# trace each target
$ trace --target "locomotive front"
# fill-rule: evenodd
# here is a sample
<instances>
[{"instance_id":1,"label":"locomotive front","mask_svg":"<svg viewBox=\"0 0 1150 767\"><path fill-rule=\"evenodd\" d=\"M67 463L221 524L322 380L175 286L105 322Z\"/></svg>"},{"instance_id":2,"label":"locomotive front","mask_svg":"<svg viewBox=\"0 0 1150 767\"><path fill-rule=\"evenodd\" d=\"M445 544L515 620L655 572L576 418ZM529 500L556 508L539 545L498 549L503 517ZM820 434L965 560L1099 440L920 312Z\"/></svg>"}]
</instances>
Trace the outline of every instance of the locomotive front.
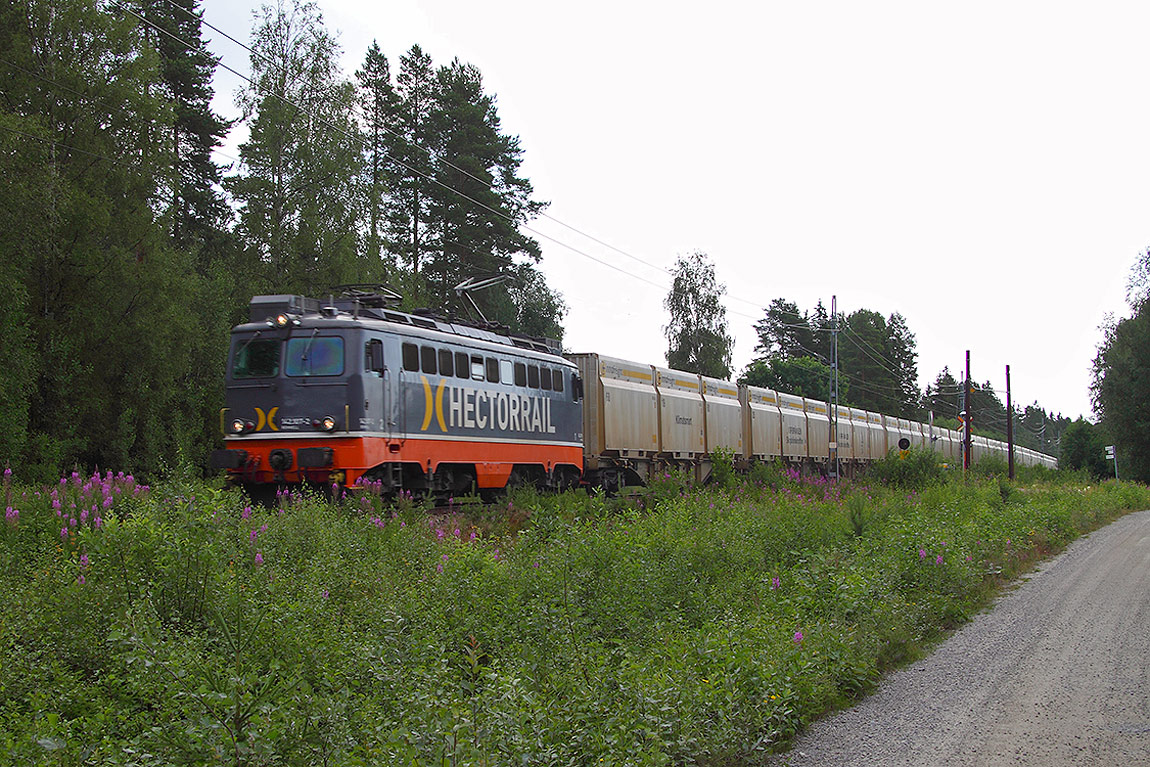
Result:
<instances>
[{"instance_id":1,"label":"locomotive front","mask_svg":"<svg viewBox=\"0 0 1150 767\"><path fill-rule=\"evenodd\" d=\"M350 473L345 467L363 467L361 440L349 439L354 428L367 423L365 408L372 404L363 397L364 374L372 374L370 359L361 367L350 351L362 347L360 323L331 307L320 308L319 302L297 296L262 296L252 300L250 321L233 329L228 363L225 406L220 413L220 426L225 435L226 448L212 453L212 466L229 470L229 478L252 489L279 483L345 484L357 478L354 468ZM376 367L382 370L382 359L376 359Z\"/></svg>"},{"instance_id":2,"label":"locomotive front","mask_svg":"<svg viewBox=\"0 0 1150 767\"><path fill-rule=\"evenodd\" d=\"M233 328L227 372L226 402L219 416L226 448L212 452L212 468L227 470L229 483L242 485L250 495L267 501L276 486L302 483L353 486L362 478L389 494L404 490L441 496L491 492L520 483L561 489L578 483L582 473L582 387L577 368L545 340L390 310L382 300L364 303L362 296L325 302L284 295L252 298L249 322Z\"/></svg>"}]
</instances>

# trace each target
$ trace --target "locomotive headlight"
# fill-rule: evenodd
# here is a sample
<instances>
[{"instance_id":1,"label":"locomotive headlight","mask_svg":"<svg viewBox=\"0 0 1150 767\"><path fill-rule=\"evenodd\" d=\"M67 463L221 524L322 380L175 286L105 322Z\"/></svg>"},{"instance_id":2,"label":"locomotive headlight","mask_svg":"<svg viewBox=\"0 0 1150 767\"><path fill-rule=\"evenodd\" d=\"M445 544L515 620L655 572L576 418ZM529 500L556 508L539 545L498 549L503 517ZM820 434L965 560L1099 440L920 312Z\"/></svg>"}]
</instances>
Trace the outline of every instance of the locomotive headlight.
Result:
<instances>
[{"instance_id":1,"label":"locomotive headlight","mask_svg":"<svg viewBox=\"0 0 1150 767\"><path fill-rule=\"evenodd\" d=\"M268 324L273 327L284 328L290 325L300 326L300 321L299 316L289 313L283 312L267 320Z\"/></svg>"},{"instance_id":2,"label":"locomotive headlight","mask_svg":"<svg viewBox=\"0 0 1150 767\"><path fill-rule=\"evenodd\" d=\"M330 432L334 431L337 425L334 417L330 416L325 416L320 422L320 428L325 431Z\"/></svg>"},{"instance_id":3,"label":"locomotive headlight","mask_svg":"<svg viewBox=\"0 0 1150 767\"><path fill-rule=\"evenodd\" d=\"M237 418L231 424L231 431L236 434L242 434L254 430L254 425L251 421Z\"/></svg>"}]
</instances>

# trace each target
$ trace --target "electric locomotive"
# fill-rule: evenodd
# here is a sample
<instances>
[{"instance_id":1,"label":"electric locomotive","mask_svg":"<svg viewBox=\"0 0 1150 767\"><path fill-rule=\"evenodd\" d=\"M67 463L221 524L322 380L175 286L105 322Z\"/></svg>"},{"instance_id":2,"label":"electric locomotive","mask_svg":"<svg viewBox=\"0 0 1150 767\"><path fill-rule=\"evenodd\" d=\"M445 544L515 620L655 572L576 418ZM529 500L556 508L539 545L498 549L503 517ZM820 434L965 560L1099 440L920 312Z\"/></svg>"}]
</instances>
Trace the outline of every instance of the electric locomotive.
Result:
<instances>
[{"instance_id":1,"label":"electric locomotive","mask_svg":"<svg viewBox=\"0 0 1150 767\"><path fill-rule=\"evenodd\" d=\"M249 304L249 322L233 327L227 371L225 406L219 414L226 448L212 452L212 467L226 470L230 482L243 485L252 496L265 497L277 485L307 483L327 487L375 481L387 492L409 491L444 497L472 492L484 495L519 483L563 489L579 484L583 466L582 383L576 366L562 357L556 342L508 332L498 326L452 322L427 314L399 312L393 308L400 297L388 291L355 291L323 301L294 295L255 296Z\"/></svg>"}]
</instances>

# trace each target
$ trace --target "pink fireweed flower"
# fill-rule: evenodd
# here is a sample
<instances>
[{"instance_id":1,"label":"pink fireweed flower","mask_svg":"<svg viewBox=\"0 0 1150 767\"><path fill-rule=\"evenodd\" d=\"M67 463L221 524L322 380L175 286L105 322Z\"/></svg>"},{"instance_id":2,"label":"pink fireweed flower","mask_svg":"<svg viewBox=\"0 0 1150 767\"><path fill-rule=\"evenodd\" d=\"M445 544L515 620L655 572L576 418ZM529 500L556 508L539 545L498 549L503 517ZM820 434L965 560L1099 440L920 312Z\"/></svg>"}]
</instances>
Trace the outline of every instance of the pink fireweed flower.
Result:
<instances>
[{"instance_id":1,"label":"pink fireweed flower","mask_svg":"<svg viewBox=\"0 0 1150 767\"><path fill-rule=\"evenodd\" d=\"M943 564L944 559L942 554L941 556L941 554L937 556L936 560L936 564L940 565Z\"/></svg>"},{"instance_id":2,"label":"pink fireweed flower","mask_svg":"<svg viewBox=\"0 0 1150 767\"><path fill-rule=\"evenodd\" d=\"M925 558L927 555L925 549L919 549L919 554L920 560Z\"/></svg>"},{"instance_id":3,"label":"pink fireweed flower","mask_svg":"<svg viewBox=\"0 0 1150 767\"><path fill-rule=\"evenodd\" d=\"M262 565L264 561L262 556L262 552L257 551L255 558L255 564L257 567Z\"/></svg>"},{"instance_id":4,"label":"pink fireweed flower","mask_svg":"<svg viewBox=\"0 0 1150 767\"><path fill-rule=\"evenodd\" d=\"M100 516L96 516L94 522L94 527L98 529L102 527L102 519Z\"/></svg>"},{"instance_id":5,"label":"pink fireweed flower","mask_svg":"<svg viewBox=\"0 0 1150 767\"><path fill-rule=\"evenodd\" d=\"M444 567L442 563L441 563L437 565L437 573L442 574L444 571Z\"/></svg>"},{"instance_id":6,"label":"pink fireweed flower","mask_svg":"<svg viewBox=\"0 0 1150 767\"><path fill-rule=\"evenodd\" d=\"M801 630L795 632L793 640L796 644L802 644L804 637Z\"/></svg>"},{"instance_id":7,"label":"pink fireweed flower","mask_svg":"<svg viewBox=\"0 0 1150 767\"><path fill-rule=\"evenodd\" d=\"M781 580L778 576L774 576L771 581L771 590L776 590L781 587Z\"/></svg>"},{"instance_id":8,"label":"pink fireweed flower","mask_svg":"<svg viewBox=\"0 0 1150 767\"><path fill-rule=\"evenodd\" d=\"M60 534L62 539L66 540L68 537L68 528L66 527L62 527L61 530Z\"/></svg>"},{"instance_id":9,"label":"pink fireweed flower","mask_svg":"<svg viewBox=\"0 0 1150 767\"><path fill-rule=\"evenodd\" d=\"M245 520L249 519L251 515L251 507L245 507L241 513L241 519Z\"/></svg>"},{"instance_id":10,"label":"pink fireweed flower","mask_svg":"<svg viewBox=\"0 0 1150 767\"><path fill-rule=\"evenodd\" d=\"M86 580L83 574L80 574L77 580L78 584L82 586L86 584Z\"/></svg>"},{"instance_id":11,"label":"pink fireweed flower","mask_svg":"<svg viewBox=\"0 0 1150 767\"><path fill-rule=\"evenodd\" d=\"M453 535L458 539L461 535L461 531L459 528L455 528L453 532Z\"/></svg>"},{"instance_id":12,"label":"pink fireweed flower","mask_svg":"<svg viewBox=\"0 0 1150 767\"><path fill-rule=\"evenodd\" d=\"M445 535L445 531L441 529L437 529L437 539L441 540L443 539Z\"/></svg>"}]
</instances>

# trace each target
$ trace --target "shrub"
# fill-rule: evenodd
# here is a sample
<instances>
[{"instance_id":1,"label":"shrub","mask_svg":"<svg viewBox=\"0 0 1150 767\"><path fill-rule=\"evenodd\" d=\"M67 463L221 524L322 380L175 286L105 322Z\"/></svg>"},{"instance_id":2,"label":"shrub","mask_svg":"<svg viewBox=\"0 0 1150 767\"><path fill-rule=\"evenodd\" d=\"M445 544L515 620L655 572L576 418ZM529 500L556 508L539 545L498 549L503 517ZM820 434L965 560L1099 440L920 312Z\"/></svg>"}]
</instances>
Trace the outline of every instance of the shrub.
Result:
<instances>
[{"instance_id":1,"label":"shrub","mask_svg":"<svg viewBox=\"0 0 1150 767\"><path fill-rule=\"evenodd\" d=\"M944 480L944 473L936 453L918 448L912 448L904 452L892 451L884 458L876 462L867 469L867 477L897 488L921 490Z\"/></svg>"}]
</instances>

